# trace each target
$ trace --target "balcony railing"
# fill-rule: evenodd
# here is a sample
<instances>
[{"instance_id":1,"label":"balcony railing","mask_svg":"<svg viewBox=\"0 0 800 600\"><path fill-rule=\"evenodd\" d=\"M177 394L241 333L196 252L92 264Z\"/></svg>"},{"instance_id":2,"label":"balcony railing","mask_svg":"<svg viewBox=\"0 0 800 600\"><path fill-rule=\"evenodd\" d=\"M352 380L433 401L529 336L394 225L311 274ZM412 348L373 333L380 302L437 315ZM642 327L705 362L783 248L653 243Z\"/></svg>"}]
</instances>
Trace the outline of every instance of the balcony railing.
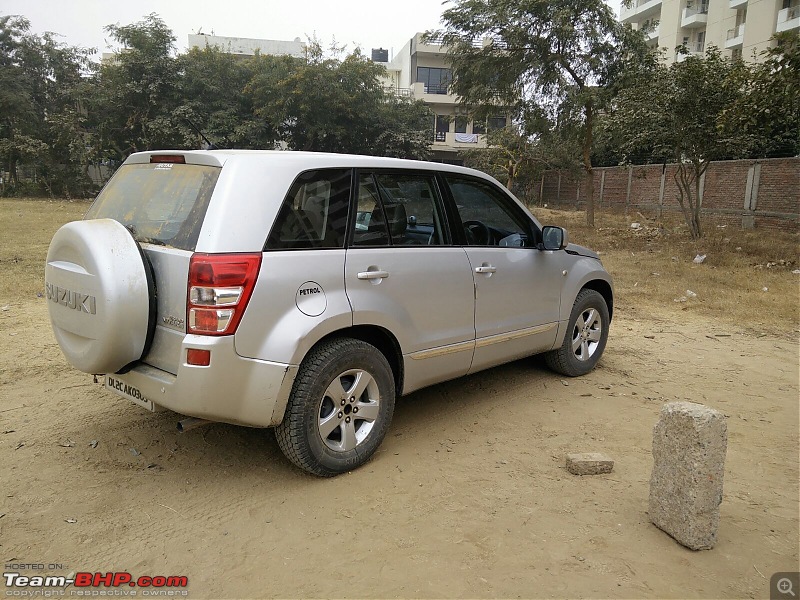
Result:
<instances>
[{"instance_id":1,"label":"balcony railing","mask_svg":"<svg viewBox=\"0 0 800 600\"><path fill-rule=\"evenodd\" d=\"M445 142L447 138L447 132L443 132L437 131L436 130L434 138L436 142Z\"/></svg>"},{"instance_id":2,"label":"balcony railing","mask_svg":"<svg viewBox=\"0 0 800 600\"><path fill-rule=\"evenodd\" d=\"M409 88L403 88L387 86L388 87L384 87L384 91L388 94L390 94L401 97L408 97L412 96L412 90Z\"/></svg>"},{"instance_id":3,"label":"balcony railing","mask_svg":"<svg viewBox=\"0 0 800 600\"><path fill-rule=\"evenodd\" d=\"M708 4L700 4L688 6L683 10L681 24L682 27L701 27L707 23Z\"/></svg>"},{"instance_id":4,"label":"balcony railing","mask_svg":"<svg viewBox=\"0 0 800 600\"><path fill-rule=\"evenodd\" d=\"M449 94L449 84L440 84L438 85L428 85L424 86L424 93L429 94L434 94L445 95Z\"/></svg>"},{"instance_id":5,"label":"balcony railing","mask_svg":"<svg viewBox=\"0 0 800 600\"><path fill-rule=\"evenodd\" d=\"M434 36L427 38L421 37L420 41L425 44L428 45L442 46L444 42L444 37L440 35L438 36ZM472 46L478 48L483 46L483 40L480 38L476 38L472 40Z\"/></svg>"},{"instance_id":6,"label":"balcony railing","mask_svg":"<svg viewBox=\"0 0 800 600\"><path fill-rule=\"evenodd\" d=\"M626 22L638 22L647 17L658 14L661 8L662 0L635 0L629 8L623 5L620 10L620 18Z\"/></svg>"},{"instance_id":7,"label":"balcony railing","mask_svg":"<svg viewBox=\"0 0 800 600\"><path fill-rule=\"evenodd\" d=\"M739 37L744 35L744 30L745 24L743 23L734 28L727 31L727 40L732 40Z\"/></svg>"},{"instance_id":8,"label":"balcony railing","mask_svg":"<svg viewBox=\"0 0 800 600\"><path fill-rule=\"evenodd\" d=\"M799 28L800 26L800 5L785 8L779 11L777 21L776 32L781 32Z\"/></svg>"}]
</instances>

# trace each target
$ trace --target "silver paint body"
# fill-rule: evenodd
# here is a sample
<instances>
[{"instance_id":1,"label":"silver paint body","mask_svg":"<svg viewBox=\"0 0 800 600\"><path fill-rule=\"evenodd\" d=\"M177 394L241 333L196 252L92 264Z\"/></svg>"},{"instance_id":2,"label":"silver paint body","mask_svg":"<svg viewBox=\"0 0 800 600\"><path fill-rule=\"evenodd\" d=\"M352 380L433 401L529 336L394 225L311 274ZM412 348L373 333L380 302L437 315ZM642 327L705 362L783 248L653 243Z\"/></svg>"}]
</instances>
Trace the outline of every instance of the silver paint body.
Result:
<instances>
[{"instance_id":1,"label":"silver paint body","mask_svg":"<svg viewBox=\"0 0 800 600\"><path fill-rule=\"evenodd\" d=\"M141 363L127 374L114 376L134 386L155 403L189 416L259 427L280 424L298 367L307 353L321 338L359 326L381 327L395 337L402 353L403 373L401 388L404 393L560 346L576 295L589 281L598 280L614 285L598 259L570 252L513 247L412 246L368 248L291 250L262 252L262 264L251 299L234 337L187 336L185 320L188 270L191 252L143 243L153 268L158 292L157 324L152 347ZM460 173L483 179L510 197L538 227L542 227L524 206L491 177L474 170L442 164L369 157L311 153L256 151L182 151L187 163L222 166L199 236L196 253L260 252L286 194L298 174L313 169L341 167L371 169L387 168ZM190 348L211 349L211 364L205 368L186 364L186 350ZM325 298L310 304L298 292L308 282L318 283ZM150 152L131 155L125 163L149 163ZM363 275L374 270L386 271L390 276L371 280Z\"/></svg>"}]
</instances>

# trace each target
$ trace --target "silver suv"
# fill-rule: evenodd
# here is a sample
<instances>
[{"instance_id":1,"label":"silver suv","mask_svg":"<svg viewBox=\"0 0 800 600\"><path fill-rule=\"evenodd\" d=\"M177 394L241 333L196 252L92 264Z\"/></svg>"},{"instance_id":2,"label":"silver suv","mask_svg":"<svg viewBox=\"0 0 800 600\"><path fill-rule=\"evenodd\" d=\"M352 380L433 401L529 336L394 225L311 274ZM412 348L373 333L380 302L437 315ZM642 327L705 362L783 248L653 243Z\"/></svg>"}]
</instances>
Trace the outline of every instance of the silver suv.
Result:
<instances>
[{"instance_id":1,"label":"silver suv","mask_svg":"<svg viewBox=\"0 0 800 600\"><path fill-rule=\"evenodd\" d=\"M185 426L208 420L258 427L275 427L280 448L295 465L316 475L329 476L359 467L375 452L389 427L396 396L543 351L550 367L567 376L583 375L594 367L605 348L613 305L613 283L594 252L568 243L564 229L541 226L522 204L492 178L477 171L449 165L371 157L291 152L231 151L164 151L133 154L125 161L91 206L84 220L63 225L50 243L45 272L48 303L54 335L71 365L86 373L103 375L106 388L152 411L161 406L195 419L182 421Z\"/></svg>"}]
</instances>

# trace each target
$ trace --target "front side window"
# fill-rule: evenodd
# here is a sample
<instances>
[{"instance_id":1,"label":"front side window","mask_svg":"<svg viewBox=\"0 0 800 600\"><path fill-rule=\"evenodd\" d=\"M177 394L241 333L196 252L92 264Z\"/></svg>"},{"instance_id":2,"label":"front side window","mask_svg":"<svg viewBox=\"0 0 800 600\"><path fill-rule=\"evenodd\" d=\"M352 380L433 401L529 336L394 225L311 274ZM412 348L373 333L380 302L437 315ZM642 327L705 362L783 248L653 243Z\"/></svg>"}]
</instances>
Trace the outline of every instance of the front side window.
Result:
<instances>
[{"instance_id":1,"label":"front side window","mask_svg":"<svg viewBox=\"0 0 800 600\"><path fill-rule=\"evenodd\" d=\"M445 176L452 195L467 239L467 246L527 246L532 236L530 221L518 207L507 197L488 182L455 176Z\"/></svg>"},{"instance_id":2,"label":"front side window","mask_svg":"<svg viewBox=\"0 0 800 600\"><path fill-rule=\"evenodd\" d=\"M322 248L343 248L348 215L351 174L350 169L325 169L302 173L294 182L282 205L267 241L266 248L272 250Z\"/></svg>"}]
</instances>

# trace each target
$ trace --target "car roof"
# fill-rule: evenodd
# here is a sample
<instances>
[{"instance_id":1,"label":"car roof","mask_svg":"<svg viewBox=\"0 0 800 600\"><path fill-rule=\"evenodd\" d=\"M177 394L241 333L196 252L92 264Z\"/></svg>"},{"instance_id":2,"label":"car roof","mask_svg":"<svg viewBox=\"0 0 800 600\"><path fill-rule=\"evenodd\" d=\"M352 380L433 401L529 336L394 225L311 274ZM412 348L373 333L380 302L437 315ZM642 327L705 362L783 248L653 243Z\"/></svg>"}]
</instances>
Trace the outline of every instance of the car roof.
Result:
<instances>
[{"instance_id":1,"label":"car roof","mask_svg":"<svg viewBox=\"0 0 800 600\"><path fill-rule=\"evenodd\" d=\"M483 172L465 167L435 162L362 155L299 151L231 149L227 150L161 150L136 153L129 156L125 163L141 163L148 162L151 155L170 155L177 154L184 155L189 163L215 165L222 166L228 162L245 161L266 157L278 164L297 166L298 163L302 163L303 169L341 167L354 168L395 168L442 171L474 176L490 180L500 185L495 179Z\"/></svg>"}]
</instances>

